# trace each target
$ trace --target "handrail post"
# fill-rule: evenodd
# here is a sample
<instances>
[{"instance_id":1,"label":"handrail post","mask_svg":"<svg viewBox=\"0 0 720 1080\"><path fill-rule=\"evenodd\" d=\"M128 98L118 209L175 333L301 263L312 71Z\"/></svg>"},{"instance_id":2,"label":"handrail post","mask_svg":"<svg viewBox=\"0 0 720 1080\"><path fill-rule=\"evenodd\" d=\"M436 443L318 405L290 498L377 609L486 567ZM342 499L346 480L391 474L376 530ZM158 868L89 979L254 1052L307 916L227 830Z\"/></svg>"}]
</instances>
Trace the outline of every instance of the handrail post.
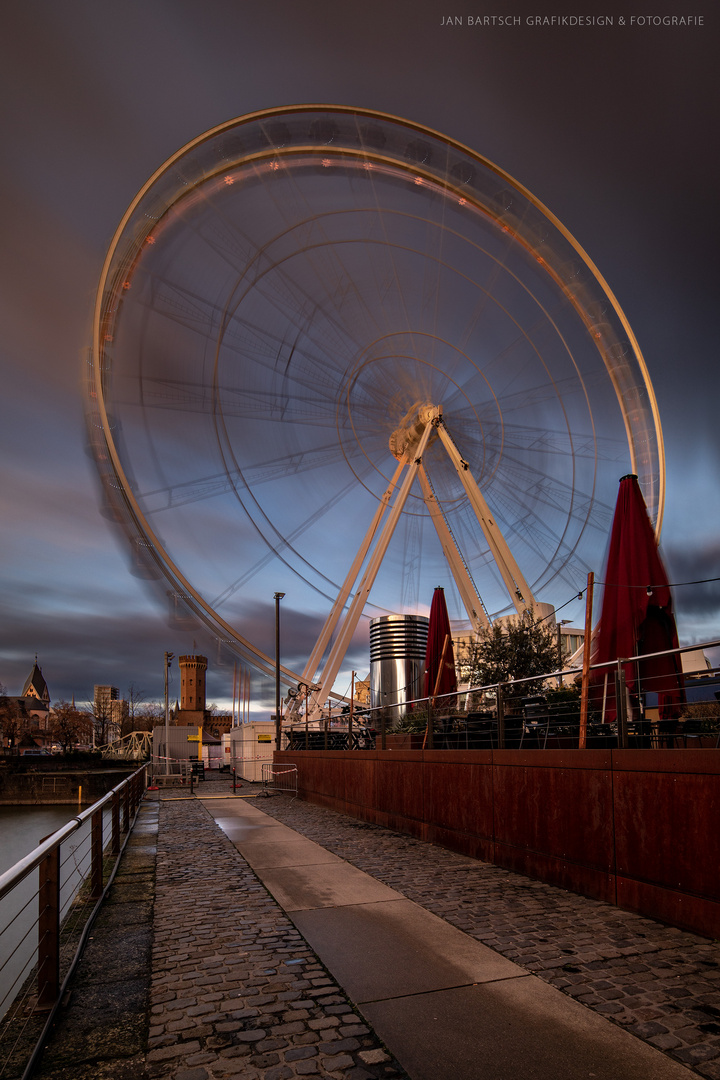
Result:
<instances>
[{"instance_id":1,"label":"handrail post","mask_svg":"<svg viewBox=\"0 0 720 1080\"><path fill-rule=\"evenodd\" d=\"M113 792L111 814L111 851L113 855L118 855L120 851L120 795L118 791Z\"/></svg>"},{"instance_id":2,"label":"handrail post","mask_svg":"<svg viewBox=\"0 0 720 1080\"><path fill-rule=\"evenodd\" d=\"M497 727L498 743L498 749L505 749L505 743L504 705L502 684L498 682L496 690Z\"/></svg>"},{"instance_id":3,"label":"handrail post","mask_svg":"<svg viewBox=\"0 0 720 1080\"><path fill-rule=\"evenodd\" d=\"M586 596L585 633L583 648L583 658L581 682L581 700L578 749L585 749L587 745L587 729L589 702L589 689L591 658L593 596L594 586L594 572L588 572Z\"/></svg>"},{"instance_id":4,"label":"handrail post","mask_svg":"<svg viewBox=\"0 0 720 1080\"><path fill-rule=\"evenodd\" d=\"M434 750L434 728L433 705L433 698L428 697L427 702L427 750Z\"/></svg>"},{"instance_id":5,"label":"handrail post","mask_svg":"<svg viewBox=\"0 0 720 1080\"><path fill-rule=\"evenodd\" d=\"M59 995L60 977L59 954L60 890L60 850L59 845L43 859L39 866L39 909L38 932L38 971L37 980L38 992L37 1007L41 1010L50 1009L55 1003Z\"/></svg>"},{"instance_id":6,"label":"handrail post","mask_svg":"<svg viewBox=\"0 0 720 1080\"><path fill-rule=\"evenodd\" d=\"M627 716L627 702L625 676L622 659L618 659L617 664L617 670L615 673L615 683L616 705L618 728L618 744L620 748L627 749L628 745Z\"/></svg>"},{"instance_id":7,"label":"handrail post","mask_svg":"<svg viewBox=\"0 0 720 1080\"><path fill-rule=\"evenodd\" d=\"M101 807L91 815L91 898L98 899L103 893L103 811Z\"/></svg>"},{"instance_id":8,"label":"handrail post","mask_svg":"<svg viewBox=\"0 0 720 1080\"><path fill-rule=\"evenodd\" d=\"M127 833L129 831L130 819L130 795L128 783L125 783L123 790L123 818L122 829L123 833Z\"/></svg>"},{"instance_id":9,"label":"handrail post","mask_svg":"<svg viewBox=\"0 0 720 1080\"><path fill-rule=\"evenodd\" d=\"M381 736L381 750L386 750L386 710L384 706L381 710L380 718Z\"/></svg>"}]
</instances>

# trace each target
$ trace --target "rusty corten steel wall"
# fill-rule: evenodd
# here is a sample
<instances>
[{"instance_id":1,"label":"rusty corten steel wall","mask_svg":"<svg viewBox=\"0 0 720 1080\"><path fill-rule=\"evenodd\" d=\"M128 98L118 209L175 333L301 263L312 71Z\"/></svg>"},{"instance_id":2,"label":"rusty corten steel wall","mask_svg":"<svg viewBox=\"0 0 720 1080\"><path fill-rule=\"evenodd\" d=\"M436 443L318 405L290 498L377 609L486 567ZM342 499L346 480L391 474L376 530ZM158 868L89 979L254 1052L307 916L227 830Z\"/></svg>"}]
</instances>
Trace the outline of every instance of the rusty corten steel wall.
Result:
<instances>
[{"instance_id":1,"label":"rusty corten steel wall","mask_svg":"<svg viewBox=\"0 0 720 1080\"><path fill-rule=\"evenodd\" d=\"M381 751L311 751L275 753L275 761L291 761L298 766L299 794L309 801L502 866L591 897L600 899L709 937L720 937L720 754L711 750Z\"/></svg>"}]
</instances>

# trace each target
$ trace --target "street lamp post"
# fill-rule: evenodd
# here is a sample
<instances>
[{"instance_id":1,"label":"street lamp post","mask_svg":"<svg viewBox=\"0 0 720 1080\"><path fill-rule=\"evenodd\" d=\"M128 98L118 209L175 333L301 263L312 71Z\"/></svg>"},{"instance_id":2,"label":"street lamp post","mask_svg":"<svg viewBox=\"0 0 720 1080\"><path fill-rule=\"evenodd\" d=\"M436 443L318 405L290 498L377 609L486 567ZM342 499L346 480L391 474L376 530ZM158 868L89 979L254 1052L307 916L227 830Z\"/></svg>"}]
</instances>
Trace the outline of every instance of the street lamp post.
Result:
<instances>
[{"instance_id":1,"label":"street lamp post","mask_svg":"<svg viewBox=\"0 0 720 1080\"><path fill-rule=\"evenodd\" d=\"M275 605L275 717L276 750L281 751L281 726L280 703L280 625L279 621L280 601L285 595L282 591L274 593Z\"/></svg>"},{"instance_id":2,"label":"street lamp post","mask_svg":"<svg viewBox=\"0 0 720 1080\"><path fill-rule=\"evenodd\" d=\"M165 772L168 776L170 771L169 752L169 706L168 683L168 675L174 655L172 652L165 652L164 657L164 690L165 712L165 752L166 764Z\"/></svg>"}]
</instances>

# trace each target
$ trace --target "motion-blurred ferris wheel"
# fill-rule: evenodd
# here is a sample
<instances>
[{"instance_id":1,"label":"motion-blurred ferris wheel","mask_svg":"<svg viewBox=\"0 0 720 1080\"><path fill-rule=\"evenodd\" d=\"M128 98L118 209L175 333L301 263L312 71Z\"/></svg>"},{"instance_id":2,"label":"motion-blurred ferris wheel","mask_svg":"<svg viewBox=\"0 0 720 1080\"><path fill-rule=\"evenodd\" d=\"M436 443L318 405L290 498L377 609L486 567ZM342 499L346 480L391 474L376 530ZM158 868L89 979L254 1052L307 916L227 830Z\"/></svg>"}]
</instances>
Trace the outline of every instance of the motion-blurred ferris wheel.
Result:
<instances>
[{"instance_id":1,"label":"motion-blurred ferris wheel","mask_svg":"<svg viewBox=\"0 0 720 1080\"><path fill-rule=\"evenodd\" d=\"M110 511L126 528L138 570L161 581L175 609L194 612L230 648L266 674L274 663L257 645L257 620L278 587L309 620L306 680L317 677L329 692L361 613L416 612L440 581L449 581L450 615L474 629L505 612L564 601L582 587L604 550L620 475L634 471L659 534L664 496L664 450L654 393L637 342L611 291L582 248L547 209L509 175L469 149L424 127L383 114L338 106L297 106L248 115L218 126L186 145L156 172L133 200L112 241L101 276L95 309L89 427Z\"/></svg>"}]
</instances>

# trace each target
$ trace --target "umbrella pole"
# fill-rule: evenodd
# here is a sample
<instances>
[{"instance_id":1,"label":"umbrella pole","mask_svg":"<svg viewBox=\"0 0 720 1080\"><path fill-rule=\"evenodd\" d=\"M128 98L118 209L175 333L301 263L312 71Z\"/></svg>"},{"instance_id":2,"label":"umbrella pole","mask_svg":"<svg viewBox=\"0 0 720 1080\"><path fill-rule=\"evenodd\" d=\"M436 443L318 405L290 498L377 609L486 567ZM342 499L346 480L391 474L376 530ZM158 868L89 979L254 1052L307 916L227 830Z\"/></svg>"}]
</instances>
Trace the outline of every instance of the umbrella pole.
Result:
<instances>
[{"instance_id":1,"label":"umbrella pole","mask_svg":"<svg viewBox=\"0 0 720 1080\"><path fill-rule=\"evenodd\" d=\"M348 738L347 747L350 751L353 747L352 745L353 731L354 692L354 686L355 672L352 670L351 679L351 686L350 705L348 725Z\"/></svg>"},{"instance_id":2,"label":"umbrella pole","mask_svg":"<svg viewBox=\"0 0 720 1080\"><path fill-rule=\"evenodd\" d=\"M591 648L592 618L592 613L594 578L594 573L589 571L587 581L585 627L581 692L580 726L579 735L579 749L585 749L587 742L587 726Z\"/></svg>"},{"instance_id":3,"label":"umbrella pole","mask_svg":"<svg viewBox=\"0 0 720 1080\"><path fill-rule=\"evenodd\" d=\"M432 697L428 701L428 719L425 738L423 745L424 750L426 741L429 749L434 749L433 711L444 671L447 653L451 643L450 635L446 634L437 673Z\"/></svg>"},{"instance_id":4,"label":"umbrella pole","mask_svg":"<svg viewBox=\"0 0 720 1080\"><path fill-rule=\"evenodd\" d=\"M627 693L623 661L619 658L617 662L617 670L615 674L616 704L618 735L618 744L619 748L628 749L628 741L627 722L628 718L627 701Z\"/></svg>"},{"instance_id":5,"label":"umbrella pole","mask_svg":"<svg viewBox=\"0 0 720 1080\"><path fill-rule=\"evenodd\" d=\"M451 640L449 634L446 634L443 645L440 662L438 669L432 697L433 705L438 694L445 665L448 650Z\"/></svg>"}]
</instances>

